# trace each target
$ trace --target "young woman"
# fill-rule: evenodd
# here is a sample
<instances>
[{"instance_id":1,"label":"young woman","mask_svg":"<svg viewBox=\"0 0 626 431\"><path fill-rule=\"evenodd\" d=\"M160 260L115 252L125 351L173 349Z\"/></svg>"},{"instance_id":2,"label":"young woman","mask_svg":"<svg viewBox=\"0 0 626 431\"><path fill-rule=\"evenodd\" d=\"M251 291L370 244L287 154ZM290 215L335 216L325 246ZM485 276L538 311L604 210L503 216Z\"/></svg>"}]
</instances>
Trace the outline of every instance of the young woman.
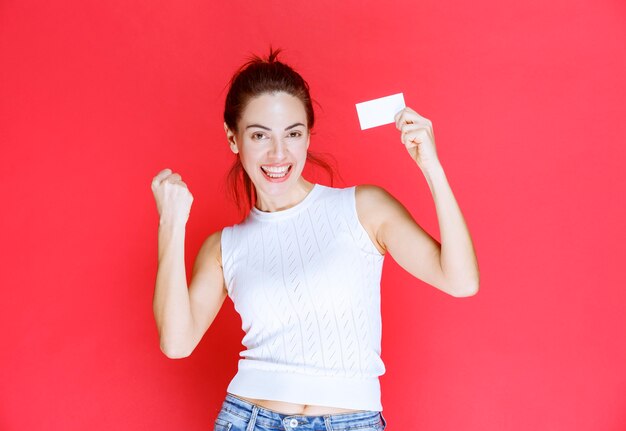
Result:
<instances>
[{"instance_id":1,"label":"young woman","mask_svg":"<svg viewBox=\"0 0 626 431\"><path fill-rule=\"evenodd\" d=\"M170 359L189 356L215 318L228 294L240 315L245 333L238 371L228 386L226 398L215 422L215 430L338 430L352 428L383 431L387 424L382 412L379 378L386 370L380 356L381 329L380 282L383 259L387 251L410 274L455 297L475 295L479 285L479 272L471 237L437 156L431 122L408 107L397 113L395 120L402 144L431 187L441 232L441 244L423 230L400 202L379 186L370 185L336 188L308 182L302 175L306 160L319 161L308 152L314 116L308 85L297 72L277 59L278 51L271 52L267 60L255 57L234 74L225 103L224 128L229 146L236 159L230 179L242 178L249 208L245 220L209 235L198 253L189 289L186 280L184 261L184 234L193 198L179 174L165 168L153 178L152 187L159 214L159 261L153 305L162 350Z\"/></svg>"}]
</instances>

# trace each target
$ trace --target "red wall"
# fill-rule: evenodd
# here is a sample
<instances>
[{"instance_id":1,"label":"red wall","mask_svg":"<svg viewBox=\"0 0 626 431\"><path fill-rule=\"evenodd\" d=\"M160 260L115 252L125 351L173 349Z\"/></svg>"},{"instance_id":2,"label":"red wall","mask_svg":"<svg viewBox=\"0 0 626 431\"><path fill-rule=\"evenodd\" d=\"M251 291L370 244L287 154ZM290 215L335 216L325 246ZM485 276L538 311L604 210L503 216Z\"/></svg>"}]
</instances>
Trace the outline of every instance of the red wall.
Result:
<instances>
[{"instance_id":1,"label":"red wall","mask_svg":"<svg viewBox=\"0 0 626 431\"><path fill-rule=\"evenodd\" d=\"M625 141L626 7L621 0L539 1L308 1L304 2L112 1L21 2L6 0L0 4L1 285L0 426L1 430L210 429L236 367L243 331L229 299L191 358L171 361L160 352L152 310L157 251L157 213L150 187L151 178L166 166L180 173L195 197L187 232L188 277L197 251L208 234L237 220L235 208L224 198L224 177L233 157L226 146L221 117L227 80L250 52L266 54L270 42L285 49L282 58L304 74L320 106L312 148L335 155L344 181L337 184L379 183L400 199L427 231L439 238L433 201L423 175L406 154L392 125L360 131L354 103L403 91L408 105L433 121L438 153L474 238L481 270L481 289L477 297L453 298L408 275L388 256L382 283L383 357L388 371L381 377L387 430L626 430L626 380L624 230Z\"/></svg>"}]
</instances>

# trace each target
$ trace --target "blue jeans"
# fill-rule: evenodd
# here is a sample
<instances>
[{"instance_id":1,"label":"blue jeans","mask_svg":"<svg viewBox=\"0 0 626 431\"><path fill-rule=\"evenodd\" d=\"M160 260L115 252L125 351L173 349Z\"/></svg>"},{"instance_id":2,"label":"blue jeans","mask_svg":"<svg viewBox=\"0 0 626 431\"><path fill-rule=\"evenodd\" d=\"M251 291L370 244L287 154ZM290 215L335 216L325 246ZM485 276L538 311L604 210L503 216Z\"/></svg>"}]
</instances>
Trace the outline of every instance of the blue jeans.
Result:
<instances>
[{"instance_id":1,"label":"blue jeans","mask_svg":"<svg viewBox=\"0 0 626 431\"><path fill-rule=\"evenodd\" d=\"M350 413L327 414L319 416L297 415L291 415L283 414L273 410L267 409L227 393L226 397L219 412L214 424L214 431L345 431L349 430L364 431L384 431L387 422L380 411L362 411Z\"/></svg>"}]
</instances>

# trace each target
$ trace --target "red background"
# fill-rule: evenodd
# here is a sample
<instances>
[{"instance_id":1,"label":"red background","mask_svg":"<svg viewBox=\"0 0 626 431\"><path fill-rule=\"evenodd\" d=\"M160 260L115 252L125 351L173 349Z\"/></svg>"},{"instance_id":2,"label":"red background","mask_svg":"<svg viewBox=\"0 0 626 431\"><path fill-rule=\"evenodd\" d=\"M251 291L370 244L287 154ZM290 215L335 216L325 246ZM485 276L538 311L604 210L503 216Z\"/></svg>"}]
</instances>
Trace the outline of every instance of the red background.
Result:
<instances>
[{"instance_id":1,"label":"red background","mask_svg":"<svg viewBox=\"0 0 626 431\"><path fill-rule=\"evenodd\" d=\"M270 43L286 49L282 57L307 79L320 106L311 149L334 154L343 178L336 186L375 182L399 198L427 231L439 238L434 204L424 177L405 152L392 125L360 131L354 103L403 91L410 107L433 121L438 153L476 244L481 272L481 289L476 297L453 298L410 276L387 256L382 282L383 356L388 371L381 377L384 412L390 430L626 430L626 377L624 239L625 138L626 7L621 0L541 1L318 1L314 2L106 1L37 2L5 0L0 4L1 284L0 428L4 430L211 429L242 349L240 321L229 299L192 356L181 360L169 360L160 351L151 305L156 271L158 217L149 182L165 166L180 173L195 197L187 232L187 275L202 241L213 231L237 221L236 209L224 198L224 178L233 156L227 148L221 117L228 78L250 53L266 54Z\"/></svg>"}]
</instances>

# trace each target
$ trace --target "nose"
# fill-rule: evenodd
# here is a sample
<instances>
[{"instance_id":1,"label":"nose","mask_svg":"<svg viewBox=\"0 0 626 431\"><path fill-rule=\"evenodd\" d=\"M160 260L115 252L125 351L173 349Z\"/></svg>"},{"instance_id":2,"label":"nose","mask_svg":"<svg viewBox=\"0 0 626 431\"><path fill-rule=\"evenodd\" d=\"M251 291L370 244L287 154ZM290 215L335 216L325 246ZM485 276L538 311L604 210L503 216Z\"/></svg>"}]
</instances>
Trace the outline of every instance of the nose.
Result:
<instances>
[{"instance_id":1,"label":"nose","mask_svg":"<svg viewBox=\"0 0 626 431\"><path fill-rule=\"evenodd\" d=\"M269 151L269 155L273 158L279 160L283 158L284 157L285 149L285 144L281 139L273 138L271 144Z\"/></svg>"}]
</instances>

